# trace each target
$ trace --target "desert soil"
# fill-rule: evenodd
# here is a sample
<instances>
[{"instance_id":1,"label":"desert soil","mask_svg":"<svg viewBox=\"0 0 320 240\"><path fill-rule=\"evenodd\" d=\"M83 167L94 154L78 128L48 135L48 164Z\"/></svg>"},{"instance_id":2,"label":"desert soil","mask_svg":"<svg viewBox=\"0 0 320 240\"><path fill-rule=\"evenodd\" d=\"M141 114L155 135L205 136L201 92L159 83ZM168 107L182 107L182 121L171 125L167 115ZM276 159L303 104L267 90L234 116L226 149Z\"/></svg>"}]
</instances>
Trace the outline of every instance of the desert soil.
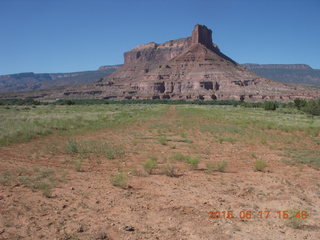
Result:
<instances>
[{"instance_id":1,"label":"desert soil","mask_svg":"<svg viewBox=\"0 0 320 240\"><path fill-rule=\"evenodd\" d=\"M184 121L196 126L197 122L191 122L177 113L176 107L172 106L159 116L143 121L137 121L117 127L88 132L72 136L78 140L101 140L123 145L125 153L114 159L86 155L80 170L75 168L71 160L74 156L63 151L68 136L56 134L35 139L25 143L18 143L0 147L0 169L10 171L23 168L30 169L46 167L52 169L59 179L49 196L44 196L41 191L31 189L21 184L0 184L0 239L163 239L243 239L320 239L320 176L319 171L305 165L290 165L283 161L279 150L260 143L250 145L240 142L228 142L211 141L211 136L196 127L184 128ZM190 169L187 164L170 159L175 152L198 157L200 161L196 169ZM128 184L124 189L111 184L112 175L122 172L129 176ZM286 211L290 214L299 210L308 212L308 217L302 220L293 218L281 219L276 211ZM207 171L206 164L225 160L228 164L224 172L214 171ZM232 211L235 218L210 219L210 211ZM158 164L151 174L146 174L141 164L151 158L157 159ZM254 166L256 160L253 156L253 152L268 163L265 171L255 171ZM171 177L163 173L162 169L169 162L174 166L175 176ZM240 218L240 211L251 211L252 219ZM169 141L162 143L158 140L161 134L165 134ZM180 128L183 133L179 135L174 129ZM191 141L180 141L182 135ZM270 211L269 217L265 218L265 211ZM259 211L263 211L263 218L259 217Z\"/></svg>"}]
</instances>

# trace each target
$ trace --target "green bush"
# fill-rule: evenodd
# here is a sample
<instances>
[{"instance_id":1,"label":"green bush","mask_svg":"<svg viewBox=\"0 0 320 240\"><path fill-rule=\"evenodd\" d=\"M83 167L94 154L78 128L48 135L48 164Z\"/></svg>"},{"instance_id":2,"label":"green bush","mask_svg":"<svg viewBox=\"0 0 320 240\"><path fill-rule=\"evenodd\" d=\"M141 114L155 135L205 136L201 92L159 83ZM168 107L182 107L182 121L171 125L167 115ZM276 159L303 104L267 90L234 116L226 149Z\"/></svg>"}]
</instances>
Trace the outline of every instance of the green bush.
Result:
<instances>
[{"instance_id":1,"label":"green bush","mask_svg":"<svg viewBox=\"0 0 320 240\"><path fill-rule=\"evenodd\" d=\"M190 169L195 169L197 168L200 161L198 158L189 158L187 161L188 166L189 164Z\"/></svg>"},{"instance_id":2,"label":"green bush","mask_svg":"<svg viewBox=\"0 0 320 240\"><path fill-rule=\"evenodd\" d=\"M224 172L226 167L227 167L228 163L225 161L219 161L217 164L217 171L222 172Z\"/></svg>"},{"instance_id":3,"label":"green bush","mask_svg":"<svg viewBox=\"0 0 320 240\"><path fill-rule=\"evenodd\" d=\"M151 174L153 169L155 168L157 164L157 160L153 158L143 163L143 167L145 171L149 174Z\"/></svg>"},{"instance_id":4,"label":"green bush","mask_svg":"<svg viewBox=\"0 0 320 240\"><path fill-rule=\"evenodd\" d=\"M266 169L267 163L263 160L256 160L255 165L255 170L258 171L264 171L265 167Z\"/></svg>"},{"instance_id":5,"label":"green bush","mask_svg":"<svg viewBox=\"0 0 320 240\"><path fill-rule=\"evenodd\" d=\"M114 175L113 175L111 179L111 182L113 186L119 187L123 189L127 188L128 184L128 175L124 173L118 173Z\"/></svg>"},{"instance_id":6,"label":"green bush","mask_svg":"<svg viewBox=\"0 0 320 240\"><path fill-rule=\"evenodd\" d=\"M206 172L209 173L210 173L214 171L224 172L226 167L227 167L228 163L225 161L220 161L216 163L208 162L210 163L206 163L206 169L207 167Z\"/></svg>"},{"instance_id":7,"label":"green bush","mask_svg":"<svg viewBox=\"0 0 320 240\"><path fill-rule=\"evenodd\" d=\"M311 100L307 101L307 104L301 109L305 112L312 115L316 116L320 116L320 99L315 99L317 100Z\"/></svg>"},{"instance_id":8,"label":"green bush","mask_svg":"<svg viewBox=\"0 0 320 240\"><path fill-rule=\"evenodd\" d=\"M294 98L294 103L295 107L299 110L306 106L307 105L307 101L304 99L296 98L295 100Z\"/></svg>"},{"instance_id":9,"label":"green bush","mask_svg":"<svg viewBox=\"0 0 320 240\"><path fill-rule=\"evenodd\" d=\"M278 105L278 103L276 102L270 101L266 101L264 104L264 109L267 110L273 110L273 111L277 109Z\"/></svg>"},{"instance_id":10,"label":"green bush","mask_svg":"<svg viewBox=\"0 0 320 240\"><path fill-rule=\"evenodd\" d=\"M186 162L188 160L189 156L185 155L184 155L181 153L177 153L173 155L172 158L173 160L177 161Z\"/></svg>"}]
</instances>

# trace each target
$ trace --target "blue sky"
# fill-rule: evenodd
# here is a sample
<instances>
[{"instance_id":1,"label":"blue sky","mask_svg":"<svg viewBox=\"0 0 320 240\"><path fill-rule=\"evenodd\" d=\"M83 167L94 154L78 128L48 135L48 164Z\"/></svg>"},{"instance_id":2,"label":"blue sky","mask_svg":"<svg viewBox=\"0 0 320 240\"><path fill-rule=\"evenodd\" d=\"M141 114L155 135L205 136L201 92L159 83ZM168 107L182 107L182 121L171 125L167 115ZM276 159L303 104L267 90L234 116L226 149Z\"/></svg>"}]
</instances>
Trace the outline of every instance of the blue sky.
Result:
<instances>
[{"instance_id":1,"label":"blue sky","mask_svg":"<svg viewBox=\"0 0 320 240\"><path fill-rule=\"evenodd\" d=\"M239 63L304 63L320 70L320 0L314 0L175 0L126 0L109 1L105 0L0 0L0 74L6 74L22 72L65 72L93 70L102 65L118 64L123 63L123 53L139 45L153 41L159 43L166 41L189 36L195 24L204 24L213 30L213 40L219 47L221 51Z\"/></svg>"}]
</instances>

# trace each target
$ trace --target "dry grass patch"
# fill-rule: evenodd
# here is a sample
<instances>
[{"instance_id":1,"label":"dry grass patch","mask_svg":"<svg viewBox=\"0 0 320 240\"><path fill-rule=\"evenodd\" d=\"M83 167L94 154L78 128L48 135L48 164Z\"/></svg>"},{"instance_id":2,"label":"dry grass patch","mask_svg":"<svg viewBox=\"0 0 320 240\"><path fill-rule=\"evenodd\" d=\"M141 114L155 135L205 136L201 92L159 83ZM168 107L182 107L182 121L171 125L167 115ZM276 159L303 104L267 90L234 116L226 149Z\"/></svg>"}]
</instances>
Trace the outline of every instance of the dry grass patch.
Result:
<instances>
[{"instance_id":1,"label":"dry grass patch","mask_svg":"<svg viewBox=\"0 0 320 240\"><path fill-rule=\"evenodd\" d=\"M58 178L54 170L49 168L42 168L36 167L32 169L22 168L18 169L9 171L9 170L2 171L0 175L0 184L9 186L18 185L22 185L34 191L38 190L42 192L45 197L51 197L53 188L55 187L58 181L65 181L65 175Z\"/></svg>"}]
</instances>

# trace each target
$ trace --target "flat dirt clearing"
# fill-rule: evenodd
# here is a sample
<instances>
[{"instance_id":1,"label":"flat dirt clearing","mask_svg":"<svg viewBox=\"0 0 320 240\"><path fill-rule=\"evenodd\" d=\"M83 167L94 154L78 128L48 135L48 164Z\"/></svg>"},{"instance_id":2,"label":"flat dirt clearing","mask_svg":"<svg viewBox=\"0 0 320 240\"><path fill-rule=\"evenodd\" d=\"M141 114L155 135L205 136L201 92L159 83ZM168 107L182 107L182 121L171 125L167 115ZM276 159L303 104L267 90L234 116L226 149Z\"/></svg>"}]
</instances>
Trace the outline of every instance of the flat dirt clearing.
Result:
<instances>
[{"instance_id":1,"label":"flat dirt clearing","mask_svg":"<svg viewBox=\"0 0 320 240\"><path fill-rule=\"evenodd\" d=\"M25 109L21 107L1 108L2 132L0 137L3 143L0 147L0 239L194 239L320 239L320 118L303 115L235 107L215 106L161 105L115 106L40 106L34 109ZM210 211L232 211L234 218L224 217L210 220ZM10 121L15 126L24 125L17 134L16 127L10 129ZM299 214L308 213L306 220L295 216Z\"/></svg>"}]
</instances>

